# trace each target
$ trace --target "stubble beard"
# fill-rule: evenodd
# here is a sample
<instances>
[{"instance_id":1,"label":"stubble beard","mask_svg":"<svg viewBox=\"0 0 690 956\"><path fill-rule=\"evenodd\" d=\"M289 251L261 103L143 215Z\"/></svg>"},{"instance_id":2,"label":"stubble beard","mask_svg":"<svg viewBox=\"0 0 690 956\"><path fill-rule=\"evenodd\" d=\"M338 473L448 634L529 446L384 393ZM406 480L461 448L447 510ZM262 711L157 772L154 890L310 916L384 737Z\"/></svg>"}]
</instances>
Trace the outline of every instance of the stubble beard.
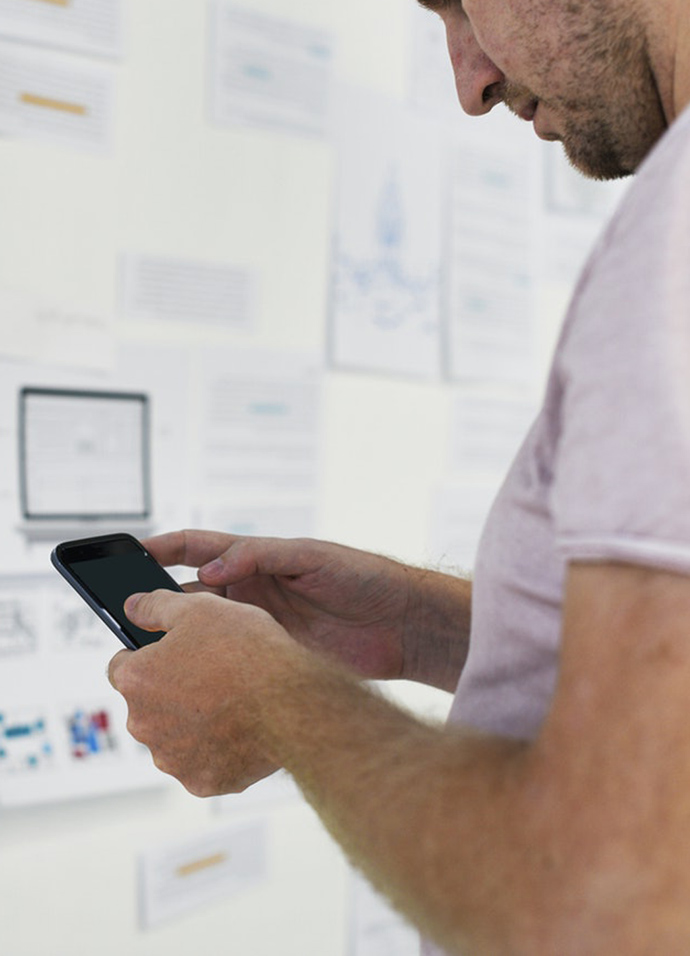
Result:
<instances>
[{"instance_id":1,"label":"stubble beard","mask_svg":"<svg viewBox=\"0 0 690 956\"><path fill-rule=\"evenodd\" d=\"M588 109L565 108L562 139L565 152L572 165L588 177L599 180L619 179L633 174L665 131L667 124L650 70L645 83L641 74L633 77L632 82L605 102L598 100Z\"/></svg>"},{"instance_id":2,"label":"stubble beard","mask_svg":"<svg viewBox=\"0 0 690 956\"><path fill-rule=\"evenodd\" d=\"M538 78L542 96L536 95L522 86L506 81L504 90L506 106L529 99L543 103L558 121L558 133L570 162L587 177L602 180L622 178L633 173L666 129L667 124L648 56L644 31L628 8L622 9L618 0L613 0L593 14L590 0L585 8L570 0L570 22L564 22L562 47L557 58L545 56Z\"/></svg>"}]
</instances>

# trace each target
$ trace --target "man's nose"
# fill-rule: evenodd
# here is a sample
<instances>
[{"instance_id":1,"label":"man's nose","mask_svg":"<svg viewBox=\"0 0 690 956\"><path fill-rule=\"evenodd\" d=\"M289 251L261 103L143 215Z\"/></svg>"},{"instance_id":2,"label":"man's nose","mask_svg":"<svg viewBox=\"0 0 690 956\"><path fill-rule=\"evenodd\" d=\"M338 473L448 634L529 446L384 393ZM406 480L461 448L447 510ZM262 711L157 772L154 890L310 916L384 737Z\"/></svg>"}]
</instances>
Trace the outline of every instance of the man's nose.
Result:
<instances>
[{"instance_id":1,"label":"man's nose","mask_svg":"<svg viewBox=\"0 0 690 956\"><path fill-rule=\"evenodd\" d=\"M468 115L479 116L487 113L498 103L502 102L505 77L501 71L478 45L466 21L458 30L447 27L447 42L454 73L458 98L463 109Z\"/></svg>"}]
</instances>

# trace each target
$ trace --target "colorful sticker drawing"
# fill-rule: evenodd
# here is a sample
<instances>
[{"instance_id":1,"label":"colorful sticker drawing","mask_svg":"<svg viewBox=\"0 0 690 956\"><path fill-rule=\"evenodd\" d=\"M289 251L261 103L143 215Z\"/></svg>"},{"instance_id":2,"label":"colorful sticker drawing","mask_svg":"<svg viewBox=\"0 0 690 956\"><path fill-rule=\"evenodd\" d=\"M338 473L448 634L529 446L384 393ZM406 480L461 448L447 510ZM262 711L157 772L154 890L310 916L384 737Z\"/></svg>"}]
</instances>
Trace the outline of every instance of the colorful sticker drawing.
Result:
<instances>
[{"instance_id":1,"label":"colorful sticker drawing","mask_svg":"<svg viewBox=\"0 0 690 956\"><path fill-rule=\"evenodd\" d=\"M66 724L69 737L69 751L72 758L80 761L89 760L102 755L113 753L117 748L117 740L113 729L111 715L103 708L94 710L77 709L66 716Z\"/></svg>"},{"instance_id":2,"label":"colorful sticker drawing","mask_svg":"<svg viewBox=\"0 0 690 956\"><path fill-rule=\"evenodd\" d=\"M47 721L39 711L22 711L15 713L0 712L0 772L29 772L45 768L52 764L54 756L54 748L49 735Z\"/></svg>"}]
</instances>

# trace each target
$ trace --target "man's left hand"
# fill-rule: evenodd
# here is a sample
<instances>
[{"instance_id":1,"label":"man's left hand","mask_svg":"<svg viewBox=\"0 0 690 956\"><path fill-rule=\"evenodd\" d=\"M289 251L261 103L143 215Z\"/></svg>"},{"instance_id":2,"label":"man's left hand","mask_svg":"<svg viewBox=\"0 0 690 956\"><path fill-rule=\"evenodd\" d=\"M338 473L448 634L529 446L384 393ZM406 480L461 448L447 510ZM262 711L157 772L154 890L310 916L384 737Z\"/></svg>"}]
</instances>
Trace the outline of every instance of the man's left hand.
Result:
<instances>
[{"instance_id":1,"label":"man's left hand","mask_svg":"<svg viewBox=\"0 0 690 956\"><path fill-rule=\"evenodd\" d=\"M111 661L108 674L111 685L123 695L129 708L128 729L132 735L150 749L157 768L178 778L191 793L202 796L240 791L279 768L270 755L270 746L262 731L262 698L271 692L271 684L280 679L280 669L299 648L284 629L265 611L206 593L187 594L162 590L129 598L125 606L127 616L142 629L167 631L163 640L133 651L120 651Z\"/></svg>"}]
</instances>

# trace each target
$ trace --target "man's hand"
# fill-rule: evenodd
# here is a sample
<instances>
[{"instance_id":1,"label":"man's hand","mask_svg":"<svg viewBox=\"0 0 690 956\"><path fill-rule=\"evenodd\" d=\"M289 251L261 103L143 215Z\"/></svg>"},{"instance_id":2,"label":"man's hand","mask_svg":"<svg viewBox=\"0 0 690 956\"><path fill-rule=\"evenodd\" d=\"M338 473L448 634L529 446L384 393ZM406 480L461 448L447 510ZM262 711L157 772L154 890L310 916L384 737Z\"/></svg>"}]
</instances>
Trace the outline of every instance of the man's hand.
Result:
<instances>
[{"instance_id":1,"label":"man's hand","mask_svg":"<svg viewBox=\"0 0 690 956\"><path fill-rule=\"evenodd\" d=\"M183 594L162 590L128 599L125 609L130 620L146 630L167 630L164 640L135 651L120 651L111 662L108 675L113 686L125 697L129 709L128 730L150 749L158 769L177 777L191 793L200 796L240 791L279 768L262 733L261 713L263 696L271 693L271 684L279 679L284 660L304 654L281 627L263 610L229 601L210 594Z\"/></svg>"},{"instance_id":2,"label":"man's hand","mask_svg":"<svg viewBox=\"0 0 690 956\"><path fill-rule=\"evenodd\" d=\"M186 590L203 590L267 610L297 641L354 670L358 675L371 679L410 678L453 691L466 655L471 587L467 581L434 572L408 567L393 560L343 546L305 539L251 538L211 532L183 531L154 537L145 545L163 566L184 565L199 569L197 582L186 586Z\"/></svg>"}]
</instances>

